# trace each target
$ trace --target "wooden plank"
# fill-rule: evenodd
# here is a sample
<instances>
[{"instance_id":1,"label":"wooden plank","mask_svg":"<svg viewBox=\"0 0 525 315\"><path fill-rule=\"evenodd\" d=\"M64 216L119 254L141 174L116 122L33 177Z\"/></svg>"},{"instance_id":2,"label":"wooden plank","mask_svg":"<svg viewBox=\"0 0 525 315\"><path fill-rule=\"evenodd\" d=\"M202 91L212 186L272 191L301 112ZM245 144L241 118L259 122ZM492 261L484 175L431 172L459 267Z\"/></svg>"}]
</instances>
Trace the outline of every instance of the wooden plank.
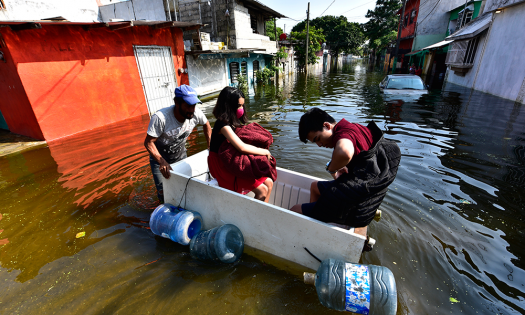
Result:
<instances>
[{"instance_id":1,"label":"wooden plank","mask_svg":"<svg viewBox=\"0 0 525 315\"><path fill-rule=\"evenodd\" d=\"M290 198L292 185L286 185L285 183L282 196L282 200L281 207L285 209L290 209L289 203L290 205Z\"/></svg>"},{"instance_id":2,"label":"wooden plank","mask_svg":"<svg viewBox=\"0 0 525 315\"><path fill-rule=\"evenodd\" d=\"M300 188L293 186L290 197L290 202L289 206L288 210L289 209L295 205L299 203L298 202Z\"/></svg>"},{"instance_id":3,"label":"wooden plank","mask_svg":"<svg viewBox=\"0 0 525 315\"><path fill-rule=\"evenodd\" d=\"M281 207L283 196L283 192L284 184L281 182L276 182L277 186L275 196L275 200L274 205L280 207Z\"/></svg>"}]
</instances>

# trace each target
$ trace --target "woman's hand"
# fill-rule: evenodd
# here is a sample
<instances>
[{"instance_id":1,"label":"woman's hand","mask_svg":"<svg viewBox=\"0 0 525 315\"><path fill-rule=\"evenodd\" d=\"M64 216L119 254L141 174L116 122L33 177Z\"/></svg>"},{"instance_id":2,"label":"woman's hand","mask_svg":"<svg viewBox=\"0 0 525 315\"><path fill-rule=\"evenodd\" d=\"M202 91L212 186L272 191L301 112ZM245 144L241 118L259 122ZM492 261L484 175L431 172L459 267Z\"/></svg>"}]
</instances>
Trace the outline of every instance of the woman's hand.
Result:
<instances>
[{"instance_id":1,"label":"woman's hand","mask_svg":"<svg viewBox=\"0 0 525 315\"><path fill-rule=\"evenodd\" d=\"M269 161L272 160L273 157L272 156L269 150L265 150L268 152L265 154L264 154L268 159Z\"/></svg>"}]
</instances>

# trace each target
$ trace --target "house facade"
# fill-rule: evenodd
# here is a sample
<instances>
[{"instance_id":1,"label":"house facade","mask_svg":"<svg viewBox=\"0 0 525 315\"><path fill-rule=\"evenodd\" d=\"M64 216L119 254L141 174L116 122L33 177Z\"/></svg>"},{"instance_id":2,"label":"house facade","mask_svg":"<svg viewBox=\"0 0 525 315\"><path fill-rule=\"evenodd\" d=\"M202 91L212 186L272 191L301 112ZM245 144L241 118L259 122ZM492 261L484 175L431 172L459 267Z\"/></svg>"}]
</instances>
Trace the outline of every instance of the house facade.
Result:
<instances>
[{"instance_id":1,"label":"house facade","mask_svg":"<svg viewBox=\"0 0 525 315\"><path fill-rule=\"evenodd\" d=\"M447 37L447 40L452 40L446 61L448 67L445 79L446 84L452 83L485 92L523 104L525 97L525 60L521 57L525 49L525 34L519 30L525 29L525 0L487 0L482 15L458 31Z\"/></svg>"},{"instance_id":2,"label":"house facade","mask_svg":"<svg viewBox=\"0 0 525 315\"><path fill-rule=\"evenodd\" d=\"M237 84L237 77L241 74L246 75L250 84L254 83L254 73L268 64L277 51L276 41L271 41L265 34L266 29L265 24L269 19L286 17L258 1L250 0L231 1L227 0L134 0L104 5L100 7L101 17L103 21L118 19L130 20L147 19L151 16L168 21L179 21L202 24L202 29L184 32L184 37L189 78L189 83L201 96L217 93L225 86ZM203 37L209 37L209 45L200 42Z\"/></svg>"},{"instance_id":3,"label":"house facade","mask_svg":"<svg viewBox=\"0 0 525 315\"><path fill-rule=\"evenodd\" d=\"M13 20L41 20L62 17L70 21L79 22L92 22L98 20L98 6L96 0L76 0L72 1L54 0L34 0L30 1L26 0L0 0L0 21Z\"/></svg>"},{"instance_id":4,"label":"house facade","mask_svg":"<svg viewBox=\"0 0 525 315\"><path fill-rule=\"evenodd\" d=\"M36 22L0 21L0 54L4 62L0 62L0 110L8 128L12 132L41 140L51 141L70 135L130 118L154 113L158 109L172 104L176 85L189 84L183 46L183 29L197 28L201 25L182 22L152 22L144 21L100 23L93 22L41 21Z\"/></svg>"}]
</instances>

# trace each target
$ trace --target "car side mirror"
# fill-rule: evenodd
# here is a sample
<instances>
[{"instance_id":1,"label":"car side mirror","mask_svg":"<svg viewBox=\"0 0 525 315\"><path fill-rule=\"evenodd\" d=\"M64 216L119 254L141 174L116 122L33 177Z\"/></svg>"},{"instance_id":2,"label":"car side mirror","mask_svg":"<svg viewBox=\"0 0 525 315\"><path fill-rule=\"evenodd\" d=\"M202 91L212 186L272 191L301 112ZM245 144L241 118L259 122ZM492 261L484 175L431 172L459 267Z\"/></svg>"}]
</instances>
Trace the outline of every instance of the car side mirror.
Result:
<instances>
[{"instance_id":1,"label":"car side mirror","mask_svg":"<svg viewBox=\"0 0 525 315\"><path fill-rule=\"evenodd\" d=\"M379 84L380 89L381 88L384 88L383 84Z\"/></svg>"}]
</instances>

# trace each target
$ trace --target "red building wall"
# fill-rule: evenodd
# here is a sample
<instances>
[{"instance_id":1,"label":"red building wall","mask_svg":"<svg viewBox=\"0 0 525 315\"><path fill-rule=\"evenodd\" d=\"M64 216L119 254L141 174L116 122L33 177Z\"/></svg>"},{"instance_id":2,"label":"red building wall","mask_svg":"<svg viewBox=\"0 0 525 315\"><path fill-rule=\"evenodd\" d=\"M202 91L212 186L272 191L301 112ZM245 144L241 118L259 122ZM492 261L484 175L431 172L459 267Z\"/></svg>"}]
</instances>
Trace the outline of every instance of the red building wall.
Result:
<instances>
[{"instance_id":1,"label":"red building wall","mask_svg":"<svg viewBox=\"0 0 525 315\"><path fill-rule=\"evenodd\" d=\"M405 10L404 15L401 19L402 26L401 29L401 38L405 38L409 36L413 36L415 34L415 30L417 19L419 12L419 8L420 0L408 0L405 6ZM398 12L398 15L401 15L402 11L402 7ZM411 19L412 12L416 15ZM405 18L407 21L405 26Z\"/></svg>"},{"instance_id":2,"label":"red building wall","mask_svg":"<svg viewBox=\"0 0 525 315\"><path fill-rule=\"evenodd\" d=\"M6 45L1 33L0 34L0 51L3 52L6 62L0 62L0 110L10 130L19 134L25 135L37 139L44 139L43 135L32 108L27 97L24 87L18 75L15 63L9 49ZM0 32L3 30L0 27Z\"/></svg>"},{"instance_id":3,"label":"red building wall","mask_svg":"<svg viewBox=\"0 0 525 315\"><path fill-rule=\"evenodd\" d=\"M7 47L12 65L0 65L0 75L6 82L0 86L0 108L12 132L48 141L148 113L146 102L133 50L133 45L147 45L170 46L172 50L175 69L186 68L181 30L176 28L153 29L147 26L137 26L113 31L106 27L85 30L79 25L50 25L42 24L42 29L19 31L15 32L6 27L0 28L0 32ZM176 72L178 84L189 84L188 75Z\"/></svg>"}]
</instances>

